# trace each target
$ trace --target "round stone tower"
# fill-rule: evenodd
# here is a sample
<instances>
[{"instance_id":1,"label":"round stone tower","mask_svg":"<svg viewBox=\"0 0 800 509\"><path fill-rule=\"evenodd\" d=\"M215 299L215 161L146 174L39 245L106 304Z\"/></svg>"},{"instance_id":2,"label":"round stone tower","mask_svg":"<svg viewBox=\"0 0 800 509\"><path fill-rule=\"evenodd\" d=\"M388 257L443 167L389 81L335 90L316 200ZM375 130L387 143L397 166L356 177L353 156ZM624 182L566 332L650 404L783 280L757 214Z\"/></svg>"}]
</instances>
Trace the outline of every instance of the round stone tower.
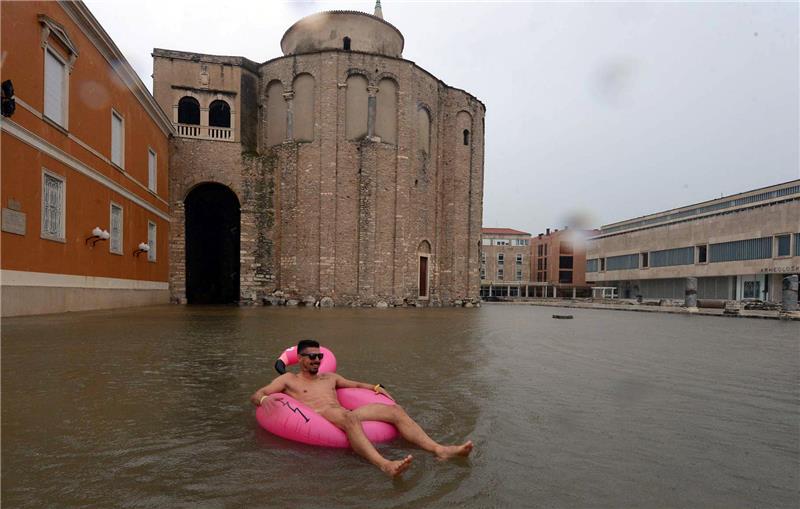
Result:
<instances>
[{"instance_id":1,"label":"round stone tower","mask_svg":"<svg viewBox=\"0 0 800 509\"><path fill-rule=\"evenodd\" d=\"M159 103L175 108L186 92L184 83L176 83L175 62L191 67L207 61L222 71L204 79L208 90L221 90L212 81L232 77L239 108L229 141L240 146L240 155L231 150L197 149L196 143L224 143L220 141L176 139L172 156L177 242L173 253L178 259L172 290L177 301L187 297L188 269L181 270L180 259L189 257L180 245L192 243L185 236L187 194L198 184L214 182L228 186L240 202L240 300L273 302L287 300L355 305L434 305L475 302L479 299L479 246L482 215L484 105L469 93L449 86L402 55L404 40L398 28L383 20L379 1L374 15L351 11L327 11L303 18L290 27L280 41L284 56L259 64L235 57L220 57L155 50L154 90Z\"/></svg>"}]
</instances>

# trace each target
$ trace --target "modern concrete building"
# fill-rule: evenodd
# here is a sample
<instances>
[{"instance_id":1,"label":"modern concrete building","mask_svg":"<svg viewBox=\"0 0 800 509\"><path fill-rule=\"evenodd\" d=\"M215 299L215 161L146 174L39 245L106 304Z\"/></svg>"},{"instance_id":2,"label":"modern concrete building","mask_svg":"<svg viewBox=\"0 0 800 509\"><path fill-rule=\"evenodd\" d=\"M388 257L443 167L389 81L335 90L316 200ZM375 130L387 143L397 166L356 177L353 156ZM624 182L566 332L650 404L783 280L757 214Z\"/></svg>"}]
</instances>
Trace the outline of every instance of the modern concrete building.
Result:
<instances>
[{"instance_id":1,"label":"modern concrete building","mask_svg":"<svg viewBox=\"0 0 800 509\"><path fill-rule=\"evenodd\" d=\"M170 149L171 191L170 291L174 302L271 302L282 299L321 304L370 305L396 304L435 305L479 299L479 248L482 213L484 105L469 93L452 87L402 56L404 36L376 10L374 15L351 11L325 11L299 20L286 31L280 42L284 56L260 64L241 57L219 56L162 49L154 49L154 96L178 131Z\"/></svg>"},{"instance_id":2,"label":"modern concrete building","mask_svg":"<svg viewBox=\"0 0 800 509\"><path fill-rule=\"evenodd\" d=\"M2 316L10 316L164 303L169 302L167 235L170 221L168 199L168 142L173 126L114 43L81 1L0 2L3 94L2 143L2 274Z\"/></svg>"},{"instance_id":3,"label":"modern concrete building","mask_svg":"<svg viewBox=\"0 0 800 509\"><path fill-rule=\"evenodd\" d=\"M586 278L596 286L615 286L621 298L651 298L684 299L687 278L697 278L697 298L724 300L757 299L774 302L781 302L783 277L800 273L800 179L603 226L597 235L590 238L587 245Z\"/></svg>"}]
</instances>

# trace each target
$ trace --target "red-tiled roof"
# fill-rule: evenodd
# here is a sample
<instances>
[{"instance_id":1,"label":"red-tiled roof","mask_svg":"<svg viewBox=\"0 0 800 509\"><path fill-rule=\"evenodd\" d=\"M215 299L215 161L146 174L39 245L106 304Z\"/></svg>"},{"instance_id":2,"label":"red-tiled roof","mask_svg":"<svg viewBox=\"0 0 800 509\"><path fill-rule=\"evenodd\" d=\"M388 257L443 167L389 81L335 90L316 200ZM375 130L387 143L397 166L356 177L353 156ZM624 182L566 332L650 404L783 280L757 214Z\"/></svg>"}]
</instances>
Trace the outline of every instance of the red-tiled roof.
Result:
<instances>
[{"instance_id":1,"label":"red-tiled roof","mask_svg":"<svg viewBox=\"0 0 800 509\"><path fill-rule=\"evenodd\" d=\"M487 234L492 235L526 235L530 236L531 234L527 232L517 230L508 228L482 228L481 233L485 235Z\"/></svg>"}]
</instances>

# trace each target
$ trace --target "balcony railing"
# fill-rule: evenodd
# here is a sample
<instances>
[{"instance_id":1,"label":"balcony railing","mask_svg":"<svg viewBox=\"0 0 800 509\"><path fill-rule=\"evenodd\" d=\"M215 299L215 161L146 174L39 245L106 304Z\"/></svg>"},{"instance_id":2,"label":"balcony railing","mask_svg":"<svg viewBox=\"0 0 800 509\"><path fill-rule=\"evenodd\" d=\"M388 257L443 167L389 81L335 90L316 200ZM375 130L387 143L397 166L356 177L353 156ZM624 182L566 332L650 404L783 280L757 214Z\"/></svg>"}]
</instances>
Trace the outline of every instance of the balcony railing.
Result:
<instances>
[{"instance_id":1,"label":"balcony railing","mask_svg":"<svg viewBox=\"0 0 800 509\"><path fill-rule=\"evenodd\" d=\"M215 127L176 123L174 125L178 136L183 137L202 139L207 139L225 141L234 141L233 128Z\"/></svg>"}]
</instances>

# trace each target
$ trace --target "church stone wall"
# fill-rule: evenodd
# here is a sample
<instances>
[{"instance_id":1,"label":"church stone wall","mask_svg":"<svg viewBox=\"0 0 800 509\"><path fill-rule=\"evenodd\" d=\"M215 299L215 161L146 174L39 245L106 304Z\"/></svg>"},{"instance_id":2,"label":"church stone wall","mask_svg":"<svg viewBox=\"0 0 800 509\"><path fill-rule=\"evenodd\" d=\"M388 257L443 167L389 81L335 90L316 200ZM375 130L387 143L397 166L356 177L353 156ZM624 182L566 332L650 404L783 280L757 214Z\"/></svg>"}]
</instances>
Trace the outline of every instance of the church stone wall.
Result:
<instances>
[{"instance_id":1,"label":"church stone wall","mask_svg":"<svg viewBox=\"0 0 800 509\"><path fill-rule=\"evenodd\" d=\"M183 199L194 186L207 181L228 185L241 203L241 300L256 302L276 302L278 298L314 302L329 296L339 305L443 305L479 300L479 250L483 179L483 104L468 93L449 87L410 61L376 54L330 50L280 57L259 66L238 57L217 57L156 50L154 85L157 100L167 112L177 103L177 91L201 81L200 74L208 71L208 90L224 89L234 94L238 118L236 143L184 138L173 139L171 156L173 224L172 229L172 295L176 302L186 298L183 266ZM420 255L429 260L428 296L419 296Z\"/></svg>"}]
</instances>

